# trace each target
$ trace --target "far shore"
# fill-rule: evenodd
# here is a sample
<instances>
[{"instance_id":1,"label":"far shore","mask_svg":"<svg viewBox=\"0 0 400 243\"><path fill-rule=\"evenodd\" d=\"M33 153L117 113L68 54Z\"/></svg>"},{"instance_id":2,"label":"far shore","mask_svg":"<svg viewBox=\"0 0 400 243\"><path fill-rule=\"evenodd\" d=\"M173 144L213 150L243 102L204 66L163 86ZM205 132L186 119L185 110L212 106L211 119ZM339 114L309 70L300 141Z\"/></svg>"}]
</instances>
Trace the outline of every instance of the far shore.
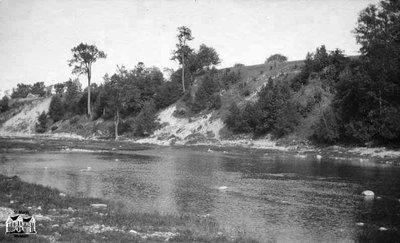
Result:
<instances>
[{"instance_id":1,"label":"far shore","mask_svg":"<svg viewBox=\"0 0 400 243\"><path fill-rule=\"evenodd\" d=\"M68 134L57 135L49 134L38 135L36 134L14 134L12 135L0 135L0 151L24 150L31 151L57 151L61 150L81 152L84 150L90 151L115 152L145 150L161 147L183 148L187 147L202 150L209 152L220 152L227 153L232 151L246 153L267 153L271 152L278 153L287 153L301 156L310 155L318 157L319 159L329 157L336 159L347 158L360 158L360 161L367 160L379 161L391 165L397 165L397 162L392 160L400 157L400 149L395 149L383 147L362 147L345 145L318 146L301 144L293 145L284 145L276 146L271 141L259 140L229 140L206 143L208 142L185 144L169 144L164 142L154 143L146 143L131 139L126 139L122 138L118 140L111 139L91 138L84 138L80 136L68 136Z\"/></svg>"}]
</instances>

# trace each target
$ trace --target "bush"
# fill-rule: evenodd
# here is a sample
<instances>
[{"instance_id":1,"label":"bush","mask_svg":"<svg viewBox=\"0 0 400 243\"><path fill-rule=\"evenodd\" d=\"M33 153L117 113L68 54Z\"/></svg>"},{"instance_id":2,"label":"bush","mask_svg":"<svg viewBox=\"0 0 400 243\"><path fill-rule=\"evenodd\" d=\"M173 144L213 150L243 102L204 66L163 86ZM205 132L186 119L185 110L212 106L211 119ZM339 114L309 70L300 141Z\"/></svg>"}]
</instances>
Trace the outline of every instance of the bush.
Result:
<instances>
[{"instance_id":1,"label":"bush","mask_svg":"<svg viewBox=\"0 0 400 243\"><path fill-rule=\"evenodd\" d=\"M9 98L7 96L3 96L2 100L0 102L0 112L4 112L8 110L9 110Z\"/></svg>"},{"instance_id":2,"label":"bush","mask_svg":"<svg viewBox=\"0 0 400 243\"><path fill-rule=\"evenodd\" d=\"M155 120L156 118L156 114L157 110L156 109L155 102L151 100L145 103L143 108L135 120L135 124L134 135L137 136L146 136L150 135L157 126L157 124Z\"/></svg>"},{"instance_id":3,"label":"bush","mask_svg":"<svg viewBox=\"0 0 400 243\"><path fill-rule=\"evenodd\" d=\"M174 82L170 81L172 82L166 82L161 85L156 93L154 98L155 104L157 109L161 109L167 107L175 102L181 97L182 93L180 89L181 89L178 83Z\"/></svg>"},{"instance_id":4,"label":"bush","mask_svg":"<svg viewBox=\"0 0 400 243\"><path fill-rule=\"evenodd\" d=\"M52 97L49 109L49 115L51 119L55 122L59 121L59 120L63 119L65 111L64 106L60 98L57 95Z\"/></svg>"},{"instance_id":5,"label":"bush","mask_svg":"<svg viewBox=\"0 0 400 243\"><path fill-rule=\"evenodd\" d=\"M237 103L232 103L229 108L229 112L224 122L227 126L228 129L235 133L238 133L243 132L242 115L240 110L236 104Z\"/></svg>"},{"instance_id":6,"label":"bush","mask_svg":"<svg viewBox=\"0 0 400 243\"><path fill-rule=\"evenodd\" d=\"M278 138L286 135L294 131L294 128L298 125L300 117L300 116L297 111L297 109L295 105L289 102L283 107L283 108L279 110L276 120L274 124L273 132L274 136L278 137Z\"/></svg>"},{"instance_id":7,"label":"bush","mask_svg":"<svg viewBox=\"0 0 400 243\"><path fill-rule=\"evenodd\" d=\"M313 134L311 138L319 142L328 143L333 143L338 141L340 137L339 128L336 115L332 109L333 108L329 108L329 109L323 112L322 113L319 119L316 124L315 124L311 127L313 130Z\"/></svg>"},{"instance_id":8,"label":"bush","mask_svg":"<svg viewBox=\"0 0 400 243\"><path fill-rule=\"evenodd\" d=\"M234 67L242 67L245 65L241 63L236 63L235 62Z\"/></svg>"},{"instance_id":9,"label":"bush","mask_svg":"<svg viewBox=\"0 0 400 243\"><path fill-rule=\"evenodd\" d=\"M203 78L199 88L196 93L193 104L192 105L192 111L196 113L197 113L205 109L210 109L214 107L214 105L218 103L218 100L212 100L218 98L215 98L214 93L218 92L219 88L218 81L216 80L214 75L206 74Z\"/></svg>"},{"instance_id":10,"label":"bush","mask_svg":"<svg viewBox=\"0 0 400 243\"><path fill-rule=\"evenodd\" d=\"M47 114L43 111L38 117L38 121L35 126L35 131L38 133L44 133L47 129Z\"/></svg>"},{"instance_id":11,"label":"bush","mask_svg":"<svg viewBox=\"0 0 400 243\"><path fill-rule=\"evenodd\" d=\"M240 82L241 78L241 76L240 71L236 72L232 71L229 69L225 69L220 77L221 84L226 88L229 88L230 85Z\"/></svg>"}]
</instances>

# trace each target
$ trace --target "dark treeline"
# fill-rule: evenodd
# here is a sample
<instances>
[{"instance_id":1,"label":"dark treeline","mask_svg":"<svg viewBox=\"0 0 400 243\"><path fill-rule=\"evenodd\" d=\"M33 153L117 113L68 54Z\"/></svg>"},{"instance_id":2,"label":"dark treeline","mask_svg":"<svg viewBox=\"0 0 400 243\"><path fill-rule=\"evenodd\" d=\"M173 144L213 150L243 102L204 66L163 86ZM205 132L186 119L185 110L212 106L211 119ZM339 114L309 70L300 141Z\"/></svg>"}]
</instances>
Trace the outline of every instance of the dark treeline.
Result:
<instances>
[{"instance_id":1,"label":"dark treeline","mask_svg":"<svg viewBox=\"0 0 400 243\"><path fill-rule=\"evenodd\" d=\"M301 118L307 116L313 106L321 101L321 94L314 95L313 102L310 102L305 106L293 99L293 95L311 82L319 82L325 91L333 94L333 99L330 105L322 112L317 123L313 125L313 135L310 137L317 141L330 143L337 142L365 143L372 142L398 144L400 140L400 18L400 2L391 0L380 1L378 6L370 5L360 13L357 25L354 31L357 41L361 46L361 55L356 58L345 57L340 49L328 53L324 45L312 53L308 53L302 70L295 78L286 82L276 83L270 82L259 94L260 98L257 102L248 104L241 110L233 103L225 123L235 133L246 132L252 132L256 135L271 134L280 137L293 131Z\"/></svg>"}]
</instances>

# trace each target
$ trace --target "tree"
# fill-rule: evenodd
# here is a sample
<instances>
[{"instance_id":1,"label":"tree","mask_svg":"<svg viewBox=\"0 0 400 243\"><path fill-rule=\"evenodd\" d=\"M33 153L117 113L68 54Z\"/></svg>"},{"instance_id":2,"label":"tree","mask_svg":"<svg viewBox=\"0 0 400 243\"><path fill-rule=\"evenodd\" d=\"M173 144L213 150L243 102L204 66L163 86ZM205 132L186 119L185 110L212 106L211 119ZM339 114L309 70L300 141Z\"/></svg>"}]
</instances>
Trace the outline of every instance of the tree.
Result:
<instances>
[{"instance_id":1,"label":"tree","mask_svg":"<svg viewBox=\"0 0 400 243\"><path fill-rule=\"evenodd\" d=\"M35 129L37 133L44 133L46 131L47 127L47 114L43 111L38 117L38 121L35 125Z\"/></svg>"},{"instance_id":2,"label":"tree","mask_svg":"<svg viewBox=\"0 0 400 243\"><path fill-rule=\"evenodd\" d=\"M4 112L8 110L9 108L9 98L5 95L0 102L0 112Z\"/></svg>"},{"instance_id":3,"label":"tree","mask_svg":"<svg viewBox=\"0 0 400 243\"><path fill-rule=\"evenodd\" d=\"M87 110L88 114L92 119L91 105L90 91L92 68L92 64L98 60L102 58L106 58L106 54L98 49L95 45L89 45L85 43L80 43L79 45L71 49L73 57L69 62L69 67L74 66L72 73L74 74L83 75L81 74L87 75L88 83L88 95Z\"/></svg>"},{"instance_id":4,"label":"tree","mask_svg":"<svg viewBox=\"0 0 400 243\"><path fill-rule=\"evenodd\" d=\"M54 85L54 88L57 95L63 95L64 91L65 85L64 83L58 83Z\"/></svg>"},{"instance_id":5,"label":"tree","mask_svg":"<svg viewBox=\"0 0 400 243\"><path fill-rule=\"evenodd\" d=\"M264 63L278 63L285 62L287 61L287 57L281 54L274 54L267 58L266 62Z\"/></svg>"},{"instance_id":6,"label":"tree","mask_svg":"<svg viewBox=\"0 0 400 243\"><path fill-rule=\"evenodd\" d=\"M156 118L156 112L157 112L155 104L153 100L149 100L151 101L147 101L144 105L143 108L135 120L135 135L138 136L146 136L150 134L158 124L155 122Z\"/></svg>"},{"instance_id":7,"label":"tree","mask_svg":"<svg viewBox=\"0 0 400 243\"><path fill-rule=\"evenodd\" d=\"M52 97L50 104L49 110L49 114L50 118L52 118L54 122L56 122L64 118L64 110L65 112L64 106L61 99L56 95Z\"/></svg>"},{"instance_id":8,"label":"tree","mask_svg":"<svg viewBox=\"0 0 400 243\"><path fill-rule=\"evenodd\" d=\"M193 104L192 105L192 109L195 113L199 112L204 109L209 108L213 108L215 99L217 97L213 97L213 94L219 90L219 85L217 80L216 80L214 75L207 73L202 79L202 81L196 93Z\"/></svg>"},{"instance_id":9,"label":"tree","mask_svg":"<svg viewBox=\"0 0 400 243\"><path fill-rule=\"evenodd\" d=\"M70 79L69 80L65 82L66 91L65 94L66 107L68 111L75 113L79 112L78 111L77 103L79 102L81 95L82 90L81 85L81 84L78 79L73 79L75 80Z\"/></svg>"},{"instance_id":10,"label":"tree","mask_svg":"<svg viewBox=\"0 0 400 243\"><path fill-rule=\"evenodd\" d=\"M140 97L140 93L132 80L130 80L131 76L124 66L117 66L117 72L108 79L105 79L104 88L107 91L105 99L106 99L106 105L110 110L114 111L114 117L115 139L118 140L119 136L118 131L121 118L121 113L133 106L136 106Z\"/></svg>"},{"instance_id":11,"label":"tree","mask_svg":"<svg viewBox=\"0 0 400 243\"><path fill-rule=\"evenodd\" d=\"M180 26L182 27L178 27L178 33L177 37L178 39L178 43L176 44L176 48L177 48L173 53L172 61L173 60L179 60L177 61L181 64L182 78L182 84L183 92L185 92L185 60L188 56L193 50L187 45L187 42L193 40L192 34L190 29L189 28L185 26Z\"/></svg>"},{"instance_id":12,"label":"tree","mask_svg":"<svg viewBox=\"0 0 400 243\"><path fill-rule=\"evenodd\" d=\"M383 142L400 143L399 116L400 112L398 108L400 105L400 46L400 2L392 0L385 0L376 5L370 5L361 12L358 19L357 25L354 31L358 43L361 44L361 56L358 61L353 61L340 75L334 99L335 108L342 126L342 135L360 142L368 142L372 140L377 140Z\"/></svg>"},{"instance_id":13,"label":"tree","mask_svg":"<svg viewBox=\"0 0 400 243\"><path fill-rule=\"evenodd\" d=\"M13 98L26 98L27 95L31 92L32 86L27 84L19 83L18 85L17 83L17 88L12 90L14 91L13 92L11 96Z\"/></svg>"},{"instance_id":14,"label":"tree","mask_svg":"<svg viewBox=\"0 0 400 243\"><path fill-rule=\"evenodd\" d=\"M229 111L227 116L224 122L227 126L232 132L237 133L243 132L243 124L242 115L240 110L235 102L233 102L230 106L228 110Z\"/></svg>"},{"instance_id":15,"label":"tree","mask_svg":"<svg viewBox=\"0 0 400 243\"><path fill-rule=\"evenodd\" d=\"M41 97L44 97L46 93L46 87L44 83L45 82L38 82L34 83L31 89L31 93L34 94L35 94Z\"/></svg>"},{"instance_id":16,"label":"tree","mask_svg":"<svg viewBox=\"0 0 400 243\"><path fill-rule=\"evenodd\" d=\"M205 44L201 44L197 53L192 53L194 54L192 60L189 60L190 70L191 68L192 73L195 73L204 68L208 67L208 68L213 65L218 65L221 61L218 54L215 50L214 48L206 46Z\"/></svg>"}]
</instances>

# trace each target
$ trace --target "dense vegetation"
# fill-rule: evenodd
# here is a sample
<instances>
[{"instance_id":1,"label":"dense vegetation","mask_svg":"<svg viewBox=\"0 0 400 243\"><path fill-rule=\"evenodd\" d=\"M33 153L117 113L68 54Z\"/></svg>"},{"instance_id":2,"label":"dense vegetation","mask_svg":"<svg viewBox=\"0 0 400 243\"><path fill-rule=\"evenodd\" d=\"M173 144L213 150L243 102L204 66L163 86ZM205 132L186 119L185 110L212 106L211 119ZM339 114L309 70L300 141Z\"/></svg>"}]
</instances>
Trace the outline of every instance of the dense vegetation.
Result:
<instances>
[{"instance_id":1,"label":"dense vegetation","mask_svg":"<svg viewBox=\"0 0 400 243\"><path fill-rule=\"evenodd\" d=\"M373 142L398 144L400 139L400 17L400 2L387 0L381 1L378 6L370 5L360 13L355 31L357 41L361 46L361 56L354 58L345 57L339 49L328 53L324 45L316 49L316 53L307 53L305 64L298 75L288 82L290 86L286 83L275 84L271 82L260 91L258 102L250 103L239 109L236 104L232 104L225 124L235 133L251 132L255 135L261 135L269 133L279 137L292 132L301 117L306 117L315 105L321 101L321 94L316 95L306 106L293 99L294 93L304 91L304 86L308 85L310 81L319 82L324 91L333 93L333 99L330 105L322 111L318 121L313 126L312 138L320 142L345 142L368 143Z\"/></svg>"}]
</instances>

